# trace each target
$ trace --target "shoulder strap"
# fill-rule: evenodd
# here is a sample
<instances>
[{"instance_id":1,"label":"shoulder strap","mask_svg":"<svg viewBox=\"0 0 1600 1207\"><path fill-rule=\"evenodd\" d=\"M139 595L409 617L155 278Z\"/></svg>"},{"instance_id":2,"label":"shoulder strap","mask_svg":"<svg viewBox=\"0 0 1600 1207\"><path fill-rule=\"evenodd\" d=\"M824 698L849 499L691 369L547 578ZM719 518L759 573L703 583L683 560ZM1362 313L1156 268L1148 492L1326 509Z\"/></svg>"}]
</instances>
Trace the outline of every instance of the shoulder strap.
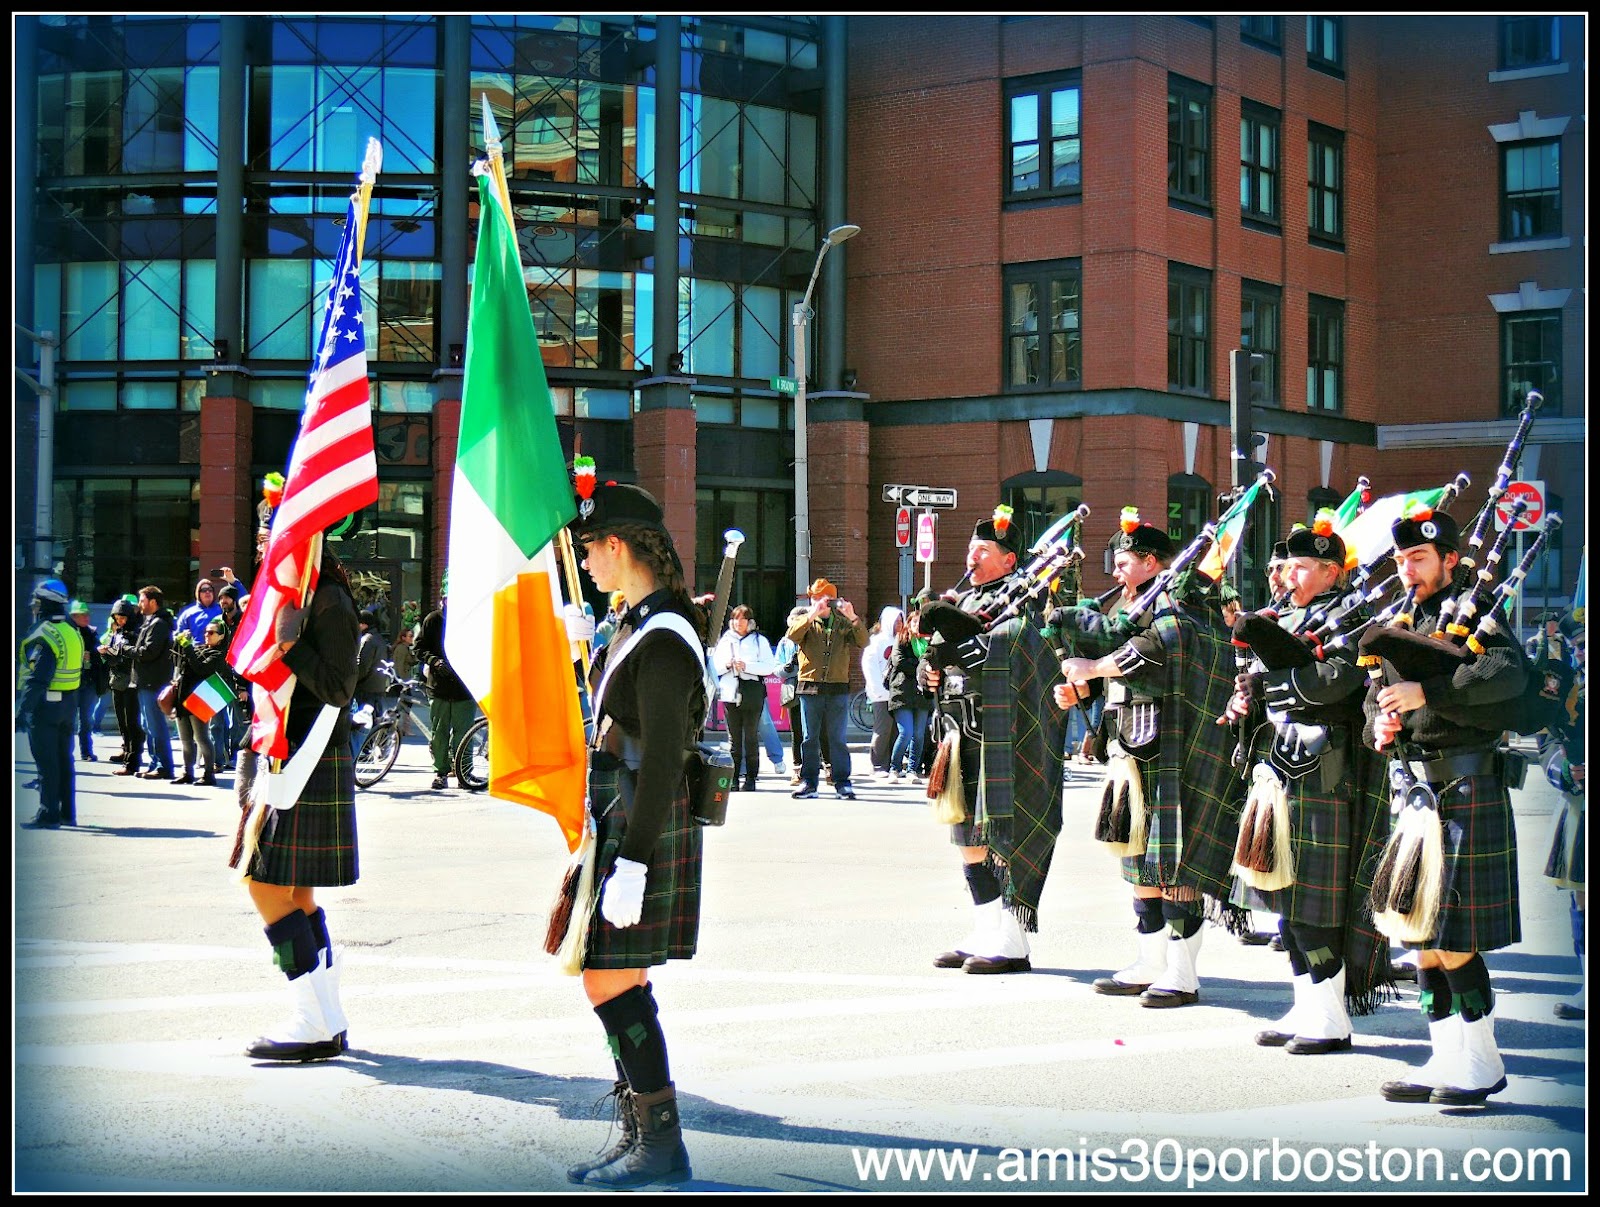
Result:
<instances>
[{"instance_id":1,"label":"shoulder strap","mask_svg":"<svg viewBox=\"0 0 1600 1207\"><path fill-rule=\"evenodd\" d=\"M688 645L698 664L704 667L706 659L705 651L691 623L679 613L660 611L654 613L607 658L605 670L592 698L592 711L597 718L600 714L602 701L610 679L616 668L644 635L653 630L662 630L676 633Z\"/></svg>"}]
</instances>

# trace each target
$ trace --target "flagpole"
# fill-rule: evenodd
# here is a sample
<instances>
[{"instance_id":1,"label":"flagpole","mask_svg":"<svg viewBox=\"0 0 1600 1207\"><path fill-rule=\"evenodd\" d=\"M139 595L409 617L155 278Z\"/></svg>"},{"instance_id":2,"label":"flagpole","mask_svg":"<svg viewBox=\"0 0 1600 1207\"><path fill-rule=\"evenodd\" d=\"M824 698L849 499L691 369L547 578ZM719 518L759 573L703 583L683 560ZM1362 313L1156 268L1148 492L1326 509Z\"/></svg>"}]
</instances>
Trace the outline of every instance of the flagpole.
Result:
<instances>
[{"instance_id":1,"label":"flagpole","mask_svg":"<svg viewBox=\"0 0 1600 1207\"><path fill-rule=\"evenodd\" d=\"M486 93L480 93L482 119L489 174L501 206L520 268L520 251L515 240L515 230L503 157L503 145L498 128L492 114ZM557 531L555 540L569 599L576 604L583 599L577 563L569 531L564 527ZM584 683L588 683L591 671L590 643L586 640L579 643Z\"/></svg>"}]
</instances>

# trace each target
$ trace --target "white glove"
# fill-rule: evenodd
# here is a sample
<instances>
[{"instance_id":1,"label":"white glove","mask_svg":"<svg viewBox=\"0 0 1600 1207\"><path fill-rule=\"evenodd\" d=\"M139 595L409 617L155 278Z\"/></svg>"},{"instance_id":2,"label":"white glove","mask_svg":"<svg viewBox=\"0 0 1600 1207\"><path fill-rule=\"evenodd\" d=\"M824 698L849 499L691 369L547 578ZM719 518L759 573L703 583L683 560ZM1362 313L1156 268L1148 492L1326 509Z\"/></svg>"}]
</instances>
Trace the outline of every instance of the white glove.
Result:
<instances>
[{"instance_id":1,"label":"white glove","mask_svg":"<svg viewBox=\"0 0 1600 1207\"><path fill-rule=\"evenodd\" d=\"M581 656L580 643L591 642L596 630L595 622L591 614L577 604L569 603L564 606L563 619L571 648L571 657L575 660Z\"/></svg>"},{"instance_id":2,"label":"white glove","mask_svg":"<svg viewBox=\"0 0 1600 1207\"><path fill-rule=\"evenodd\" d=\"M600 913L615 928L624 929L638 923L641 917L647 870L646 865L619 857L603 889Z\"/></svg>"}]
</instances>

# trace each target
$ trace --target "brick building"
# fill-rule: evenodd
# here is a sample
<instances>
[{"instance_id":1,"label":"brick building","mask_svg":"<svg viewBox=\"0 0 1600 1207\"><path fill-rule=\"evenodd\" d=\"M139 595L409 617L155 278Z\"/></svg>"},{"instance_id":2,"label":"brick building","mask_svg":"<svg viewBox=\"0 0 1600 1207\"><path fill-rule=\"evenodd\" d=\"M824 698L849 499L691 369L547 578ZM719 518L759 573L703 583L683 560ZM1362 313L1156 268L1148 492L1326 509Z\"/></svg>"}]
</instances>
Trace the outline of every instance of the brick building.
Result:
<instances>
[{"instance_id":1,"label":"brick building","mask_svg":"<svg viewBox=\"0 0 1600 1207\"><path fill-rule=\"evenodd\" d=\"M930 581L954 583L970 525L1004 499L1032 526L1081 499L1093 509L1085 539L1098 548L1126 503L1186 538L1211 516L1233 473L1230 349L1255 353L1252 455L1278 472L1279 502L1258 515L1246 558L1258 563L1270 539L1368 474L1380 492L1442 483L1465 468L1481 501L1529 384L1548 397L1519 475L1543 480L1570 523L1528 590L1534 601L1570 599L1583 542L1585 25L1583 17L960 17L134 16L15 17L19 141L15 182L18 321L57 340L44 454L48 518L35 522L40 410L31 388L17 385L18 615L32 573L58 563L78 593L102 601L151 580L181 599L208 566L245 561L259 478L284 464L294 433L326 263L367 133L386 146L364 268L381 497L342 538L345 559L392 600L432 600L445 557L474 215L465 166L481 147L476 106L487 94L501 124L532 305L563 441L660 496L700 590L713 582L726 526L746 532L734 592L773 633L796 587L795 405L773 379L794 372L791 320L828 231L848 222L862 229L821 263L808 335L809 564L870 613L899 594L889 482L957 488ZM19 335L17 365L37 375L37 345Z\"/></svg>"}]
</instances>

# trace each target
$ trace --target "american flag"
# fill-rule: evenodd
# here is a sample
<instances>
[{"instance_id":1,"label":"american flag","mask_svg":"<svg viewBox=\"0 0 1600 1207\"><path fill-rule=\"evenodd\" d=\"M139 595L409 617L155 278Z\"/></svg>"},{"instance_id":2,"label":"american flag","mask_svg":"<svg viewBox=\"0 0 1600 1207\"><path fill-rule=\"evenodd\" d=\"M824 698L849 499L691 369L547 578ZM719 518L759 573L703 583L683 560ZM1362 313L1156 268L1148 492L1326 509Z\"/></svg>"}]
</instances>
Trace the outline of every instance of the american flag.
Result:
<instances>
[{"instance_id":1,"label":"american flag","mask_svg":"<svg viewBox=\"0 0 1600 1207\"><path fill-rule=\"evenodd\" d=\"M326 303L318 349L308 377L306 404L264 557L229 657L230 664L255 686L252 749L278 759L287 756L286 715L296 679L276 657L275 619L286 603L301 605L315 590L320 557L313 558L314 539L326 528L379 498L360 286L360 231L366 214L363 193L352 194Z\"/></svg>"}]
</instances>

